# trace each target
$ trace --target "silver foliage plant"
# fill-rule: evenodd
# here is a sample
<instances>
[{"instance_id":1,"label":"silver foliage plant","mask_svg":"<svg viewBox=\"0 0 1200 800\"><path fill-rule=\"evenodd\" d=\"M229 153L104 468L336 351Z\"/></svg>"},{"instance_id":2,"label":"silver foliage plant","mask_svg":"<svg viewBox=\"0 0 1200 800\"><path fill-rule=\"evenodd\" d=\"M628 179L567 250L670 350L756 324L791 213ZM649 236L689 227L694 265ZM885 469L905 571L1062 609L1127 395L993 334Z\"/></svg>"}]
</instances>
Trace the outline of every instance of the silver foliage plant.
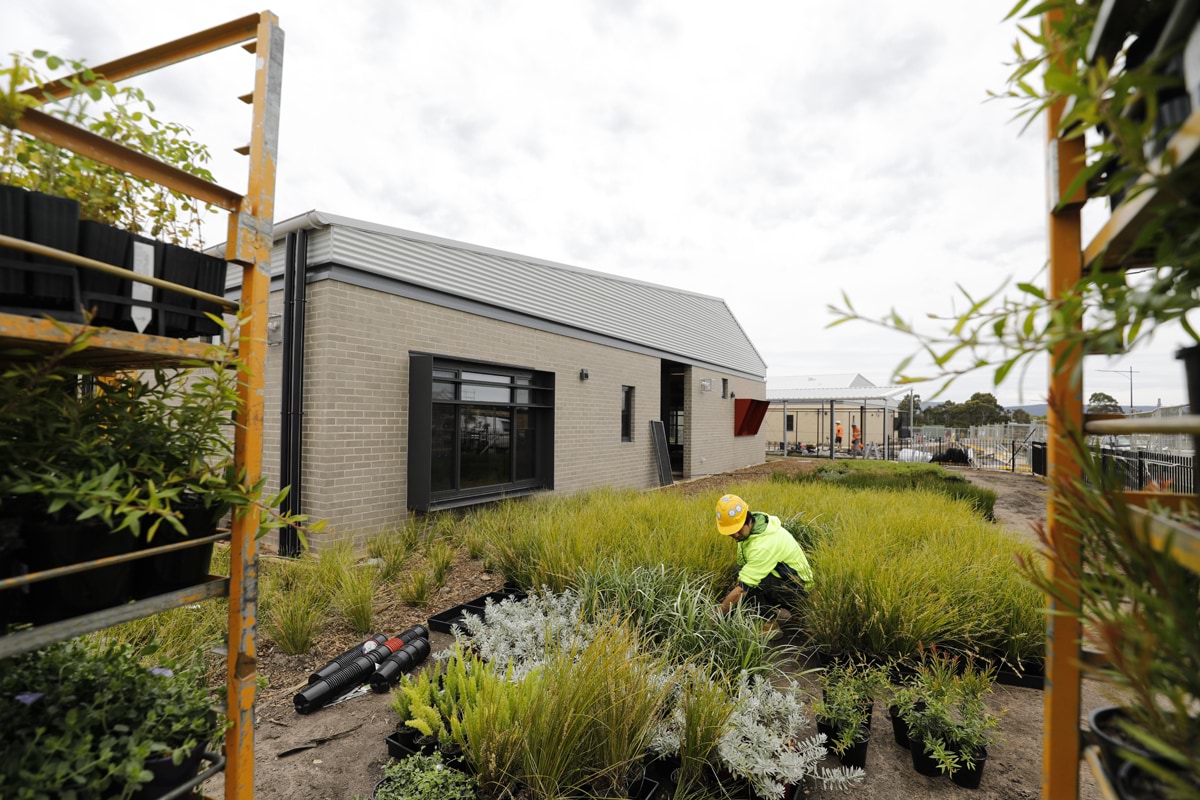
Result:
<instances>
[{"instance_id":1,"label":"silver foliage plant","mask_svg":"<svg viewBox=\"0 0 1200 800\"><path fill-rule=\"evenodd\" d=\"M484 618L474 614L465 614L462 627L455 626L453 633L460 643L473 648L501 674L512 664L512 678L520 680L544 662L547 651L556 646L565 650L579 650L591 641L595 627L582 621L580 598L571 589L559 594L545 589L519 602L508 597L499 603L488 599Z\"/></svg>"},{"instance_id":2,"label":"silver foliage plant","mask_svg":"<svg viewBox=\"0 0 1200 800\"><path fill-rule=\"evenodd\" d=\"M826 768L818 764L827 754L824 734L800 738L810 723L799 697L799 688L793 681L782 691L773 687L769 681L743 674L739 681L734 708L717 748L720 759L731 772L749 781L760 797L783 798L786 785L799 784L808 775L820 780L825 787L848 791L862 782L866 774L861 769L844 767Z\"/></svg>"}]
</instances>

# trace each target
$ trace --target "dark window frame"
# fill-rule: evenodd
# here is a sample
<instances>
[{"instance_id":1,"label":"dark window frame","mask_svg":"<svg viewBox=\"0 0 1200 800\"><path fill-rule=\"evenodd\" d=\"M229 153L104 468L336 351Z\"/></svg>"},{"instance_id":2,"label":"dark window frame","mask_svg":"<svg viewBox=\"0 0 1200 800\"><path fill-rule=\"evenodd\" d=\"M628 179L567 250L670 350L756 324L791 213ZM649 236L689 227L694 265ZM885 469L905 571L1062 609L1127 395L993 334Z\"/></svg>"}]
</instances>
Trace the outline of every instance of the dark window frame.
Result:
<instances>
[{"instance_id":1,"label":"dark window frame","mask_svg":"<svg viewBox=\"0 0 1200 800\"><path fill-rule=\"evenodd\" d=\"M553 488L554 398L554 373L520 367L410 352L409 411L408 507L421 512ZM464 407L506 409L509 422L509 445L508 481L463 489L461 445ZM435 405L454 407L452 486L448 489L434 489L432 483L433 414ZM533 452L533 478L517 480L519 453L515 445L518 410L529 410ZM463 386L477 386L489 388L509 387L508 402L463 399ZM453 397L433 397L434 383L452 386ZM489 378L463 377L463 373L475 373ZM504 377L507 383L495 380Z\"/></svg>"},{"instance_id":2,"label":"dark window frame","mask_svg":"<svg viewBox=\"0 0 1200 800\"><path fill-rule=\"evenodd\" d=\"M786 414L786 432L794 432L795 428L795 414Z\"/></svg>"},{"instance_id":3,"label":"dark window frame","mask_svg":"<svg viewBox=\"0 0 1200 800\"><path fill-rule=\"evenodd\" d=\"M621 442L633 442L633 423L635 396L635 387L622 384L621 391Z\"/></svg>"},{"instance_id":4,"label":"dark window frame","mask_svg":"<svg viewBox=\"0 0 1200 800\"><path fill-rule=\"evenodd\" d=\"M722 378L722 399L728 399L729 395L729 378Z\"/></svg>"}]
</instances>

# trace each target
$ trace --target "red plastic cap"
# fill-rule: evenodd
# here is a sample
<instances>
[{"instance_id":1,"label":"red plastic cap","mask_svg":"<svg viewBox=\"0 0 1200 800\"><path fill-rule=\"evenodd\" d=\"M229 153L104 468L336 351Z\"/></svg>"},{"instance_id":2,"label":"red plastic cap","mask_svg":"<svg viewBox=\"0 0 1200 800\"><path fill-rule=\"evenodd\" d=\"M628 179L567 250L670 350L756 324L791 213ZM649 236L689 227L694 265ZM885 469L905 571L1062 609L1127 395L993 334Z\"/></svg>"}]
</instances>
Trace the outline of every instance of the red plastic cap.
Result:
<instances>
[{"instance_id":1,"label":"red plastic cap","mask_svg":"<svg viewBox=\"0 0 1200 800\"><path fill-rule=\"evenodd\" d=\"M394 653L401 649L404 644L402 640L396 637L393 637L382 644L381 647L387 648L389 650Z\"/></svg>"}]
</instances>

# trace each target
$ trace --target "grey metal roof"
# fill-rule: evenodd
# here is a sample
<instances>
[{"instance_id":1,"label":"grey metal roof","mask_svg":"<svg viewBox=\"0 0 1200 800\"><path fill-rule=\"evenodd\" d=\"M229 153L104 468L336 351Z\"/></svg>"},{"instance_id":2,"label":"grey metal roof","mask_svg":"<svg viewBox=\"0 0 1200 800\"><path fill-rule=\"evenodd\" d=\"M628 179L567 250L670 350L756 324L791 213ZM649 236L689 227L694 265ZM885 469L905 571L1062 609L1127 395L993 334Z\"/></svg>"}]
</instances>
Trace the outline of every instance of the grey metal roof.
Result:
<instances>
[{"instance_id":1,"label":"grey metal roof","mask_svg":"<svg viewBox=\"0 0 1200 800\"><path fill-rule=\"evenodd\" d=\"M766 396L769 401L776 402L786 401L792 402L846 401L851 403L864 400L884 400L902 395L907 395L912 389L908 386L882 386L800 389L787 386L775 386L773 379L767 381Z\"/></svg>"},{"instance_id":2,"label":"grey metal roof","mask_svg":"<svg viewBox=\"0 0 1200 800\"><path fill-rule=\"evenodd\" d=\"M274 234L278 243L287 232L303 228L315 230L309 237L309 265L332 263L357 269L677 355L687 359L764 378L767 366L723 299L645 282L325 213L314 211L277 223ZM273 272L282 267L273 254Z\"/></svg>"},{"instance_id":3,"label":"grey metal roof","mask_svg":"<svg viewBox=\"0 0 1200 800\"><path fill-rule=\"evenodd\" d=\"M771 389L784 392L819 389L826 390L865 387L874 387L874 383L858 373L841 373L835 374L800 375L769 377L768 382Z\"/></svg>"}]
</instances>

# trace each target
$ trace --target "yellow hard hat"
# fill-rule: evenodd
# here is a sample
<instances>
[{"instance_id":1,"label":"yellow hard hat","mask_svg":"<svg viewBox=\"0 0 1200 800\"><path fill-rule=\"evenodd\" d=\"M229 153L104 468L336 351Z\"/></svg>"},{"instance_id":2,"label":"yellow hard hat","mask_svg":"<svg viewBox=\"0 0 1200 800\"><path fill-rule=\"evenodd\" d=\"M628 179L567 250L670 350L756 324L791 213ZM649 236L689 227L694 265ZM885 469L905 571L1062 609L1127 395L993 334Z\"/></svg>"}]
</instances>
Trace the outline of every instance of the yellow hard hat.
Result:
<instances>
[{"instance_id":1,"label":"yellow hard hat","mask_svg":"<svg viewBox=\"0 0 1200 800\"><path fill-rule=\"evenodd\" d=\"M728 536L737 533L745 524L749 510L746 502L736 495L728 494L721 497L716 506L716 517L718 530L720 534Z\"/></svg>"}]
</instances>

